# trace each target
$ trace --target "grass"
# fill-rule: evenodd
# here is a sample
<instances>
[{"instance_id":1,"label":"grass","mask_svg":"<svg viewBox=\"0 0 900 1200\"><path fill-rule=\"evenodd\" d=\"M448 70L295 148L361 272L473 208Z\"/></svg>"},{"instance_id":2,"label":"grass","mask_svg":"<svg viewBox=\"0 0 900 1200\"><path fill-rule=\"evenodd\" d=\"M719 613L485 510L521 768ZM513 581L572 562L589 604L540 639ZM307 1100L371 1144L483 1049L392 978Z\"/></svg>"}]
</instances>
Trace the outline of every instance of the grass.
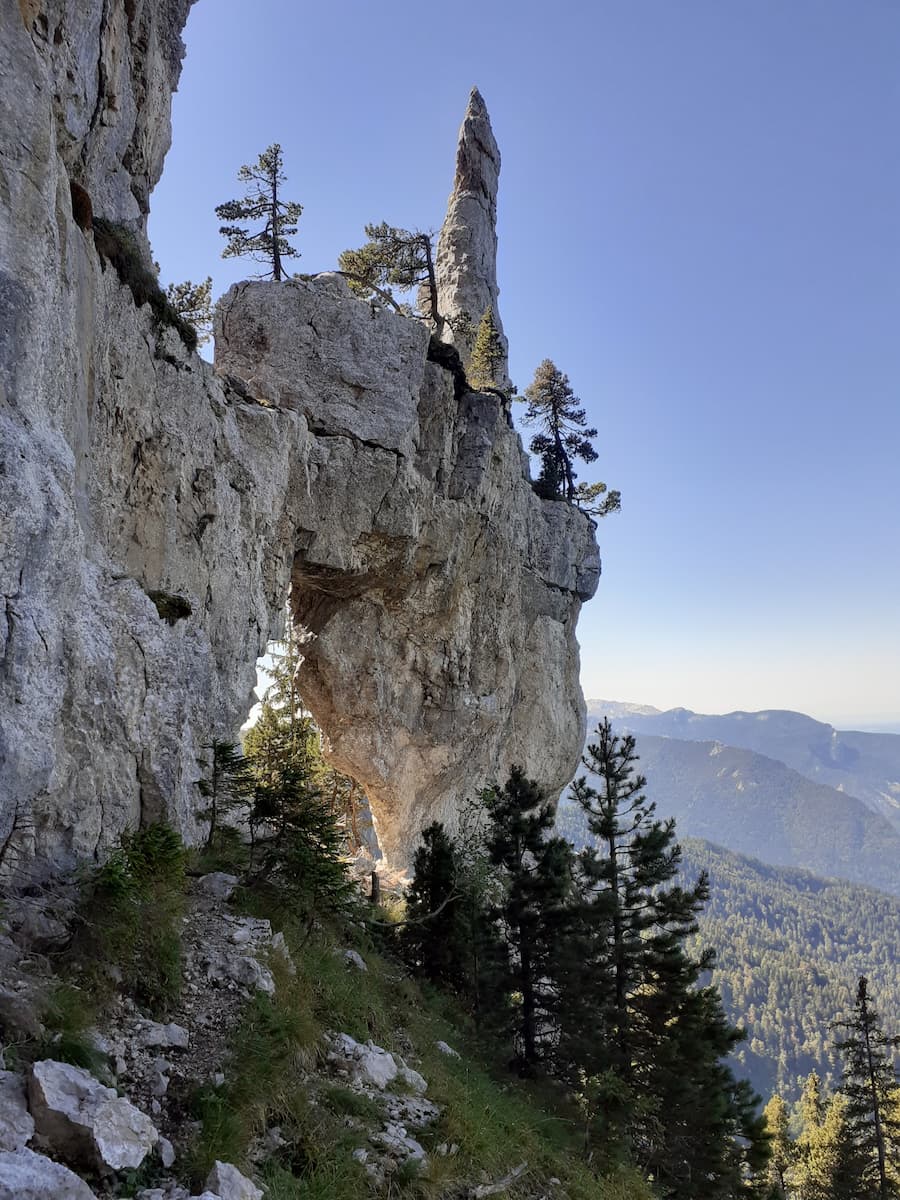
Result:
<instances>
[{"instance_id":1,"label":"grass","mask_svg":"<svg viewBox=\"0 0 900 1200\"><path fill-rule=\"evenodd\" d=\"M66 964L67 971L100 1005L117 990L124 991L155 1016L163 1015L179 996L181 981L181 936L185 899L186 850L177 834L165 824L153 824L124 837L118 849L86 881Z\"/></svg>"},{"instance_id":2,"label":"grass","mask_svg":"<svg viewBox=\"0 0 900 1200\"><path fill-rule=\"evenodd\" d=\"M380 1105L343 1085L308 1074L323 1049L322 1036L326 1030L342 1031L403 1055L429 1081L428 1097L444 1109L441 1118L427 1130L413 1132L430 1154L426 1165L413 1164L388 1178L383 1196L425 1200L460 1194L485 1174L494 1181L524 1161L529 1168L506 1194L514 1200L557 1176L570 1200L652 1200L646 1184L632 1173L599 1180L582 1159L579 1118L561 1093L546 1085L525 1083L491 1066L470 1022L449 997L420 988L393 959L378 954L357 928L321 929L309 939L283 915L274 925L283 927L297 968L293 977L276 961L277 991L274 999L259 997L250 1004L234 1039L234 1056L226 1088L201 1092L195 1108L204 1125L192 1157L192 1176L198 1183L216 1157L250 1168L247 1155L254 1138L276 1124L288 1142L261 1171L269 1200L354 1200L370 1192L370 1182L351 1156L353 1148L368 1144L364 1132L352 1127L360 1119L372 1128L380 1122ZM369 968L364 976L350 969L334 951L355 941ZM245 891L240 904L255 915L273 917L264 898ZM462 1055L456 1060L438 1051L436 1041L445 1040ZM445 1142L460 1146L456 1155L437 1155L436 1146Z\"/></svg>"}]
</instances>

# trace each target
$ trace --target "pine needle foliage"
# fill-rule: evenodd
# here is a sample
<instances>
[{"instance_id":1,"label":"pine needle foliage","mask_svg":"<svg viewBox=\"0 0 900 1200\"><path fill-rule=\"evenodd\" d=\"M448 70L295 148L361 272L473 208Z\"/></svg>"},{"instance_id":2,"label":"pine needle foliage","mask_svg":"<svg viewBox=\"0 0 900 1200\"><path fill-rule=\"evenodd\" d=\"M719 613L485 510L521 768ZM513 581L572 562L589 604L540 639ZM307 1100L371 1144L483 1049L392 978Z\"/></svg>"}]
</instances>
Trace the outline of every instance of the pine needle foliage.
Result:
<instances>
[{"instance_id":1,"label":"pine needle foliage","mask_svg":"<svg viewBox=\"0 0 900 1200\"><path fill-rule=\"evenodd\" d=\"M203 345L211 340L213 319L212 292L212 277L208 276L204 281L196 284L190 280L169 284L166 289L166 297L171 308L178 316L195 330L197 337L197 345Z\"/></svg>"},{"instance_id":2,"label":"pine needle foliage","mask_svg":"<svg viewBox=\"0 0 900 1200\"><path fill-rule=\"evenodd\" d=\"M544 359L537 369L533 382L525 391L526 408L524 424L537 426L538 430L531 439L530 451L541 459L541 470L534 490L544 499L563 499L582 508L592 516L602 517L621 508L620 492L608 490L605 484L576 485L575 458L587 463L595 462L598 456L592 441L597 435L598 430L587 425L586 411L573 391L568 378L550 359Z\"/></svg>"},{"instance_id":3,"label":"pine needle foliage","mask_svg":"<svg viewBox=\"0 0 900 1200\"><path fill-rule=\"evenodd\" d=\"M265 265L267 269L256 278L271 278L278 282L286 276L282 259L299 257L300 253L288 240L296 235L298 222L303 210L299 202L282 199L280 187L288 181L283 170L283 158L280 144L274 143L261 153L255 163L242 165L237 172L238 181L247 185L243 199L232 199L216 207L217 218L227 223L220 226L220 232L227 240L221 257L248 257ZM253 229L247 228L245 222L263 222Z\"/></svg>"},{"instance_id":4,"label":"pine needle foliage","mask_svg":"<svg viewBox=\"0 0 900 1200\"><path fill-rule=\"evenodd\" d=\"M339 257L339 268L347 276L350 289L363 299L387 298L411 316L414 309L409 305L397 305L392 289L397 288L402 293L422 289L425 313L437 326L441 323L438 312L437 287L432 247L434 234L429 231L403 229L384 222L366 224L365 233L368 240L361 248L344 250Z\"/></svg>"},{"instance_id":5,"label":"pine needle foliage","mask_svg":"<svg viewBox=\"0 0 900 1200\"><path fill-rule=\"evenodd\" d=\"M467 367L467 376L470 387L476 391L486 388L499 389L505 361L505 356L501 338L494 319L493 308L490 304L480 319L475 335L474 343Z\"/></svg>"},{"instance_id":6,"label":"pine needle foliage","mask_svg":"<svg viewBox=\"0 0 900 1200\"><path fill-rule=\"evenodd\" d=\"M898 1081L894 1063L900 1043L900 1037L885 1034L879 1015L871 1004L866 976L860 976L858 983L853 1015L848 1019L835 1022L834 1028L845 1032L835 1043L843 1062L843 1075L840 1091L846 1102L845 1119L850 1135L864 1162L860 1184L880 1200L892 1200L900 1194L900 1190L890 1176L889 1164L900 1162L900 1125L896 1108Z\"/></svg>"}]
</instances>

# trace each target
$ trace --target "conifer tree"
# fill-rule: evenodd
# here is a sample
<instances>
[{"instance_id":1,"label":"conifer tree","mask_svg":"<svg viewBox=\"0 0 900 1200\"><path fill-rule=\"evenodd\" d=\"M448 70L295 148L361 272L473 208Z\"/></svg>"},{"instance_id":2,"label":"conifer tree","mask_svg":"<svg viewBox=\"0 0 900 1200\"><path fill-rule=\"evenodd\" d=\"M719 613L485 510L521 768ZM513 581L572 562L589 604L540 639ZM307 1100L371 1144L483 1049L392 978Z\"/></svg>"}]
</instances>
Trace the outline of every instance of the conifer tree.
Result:
<instances>
[{"instance_id":1,"label":"conifer tree","mask_svg":"<svg viewBox=\"0 0 900 1200\"><path fill-rule=\"evenodd\" d=\"M208 276L202 283L195 284L189 280L179 283L169 284L166 290L166 297L173 310L196 330L198 346L207 342L212 338L213 309L211 297L212 277Z\"/></svg>"},{"instance_id":2,"label":"conifer tree","mask_svg":"<svg viewBox=\"0 0 900 1200\"><path fill-rule=\"evenodd\" d=\"M433 233L420 230L408 230L383 222L364 226L368 241L361 248L344 250L339 256L339 269L347 276L350 289L365 300L377 295L385 296L395 304L392 289L397 287L402 293L421 288L424 299L425 315L429 317L439 333L444 323L438 311L438 298L432 246ZM408 305L406 311L412 313Z\"/></svg>"},{"instance_id":3,"label":"conifer tree","mask_svg":"<svg viewBox=\"0 0 900 1200\"><path fill-rule=\"evenodd\" d=\"M787 1105L781 1096L775 1095L770 1100L763 1111L767 1131L771 1140L771 1154L769 1170L769 1177L774 1189L772 1195L780 1200L788 1200L788 1183L795 1156L795 1144L789 1133L790 1117Z\"/></svg>"},{"instance_id":4,"label":"conifer tree","mask_svg":"<svg viewBox=\"0 0 900 1200\"><path fill-rule=\"evenodd\" d=\"M215 211L220 220L232 223L220 226L220 232L227 240L223 258L247 256L266 265L267 269L261 277L270 277L279 282L284 276L283 258L299 257L299 252L288 240L296 234L302 207L298 202L283 200L279 189L286 181L280 144L274 143L261 153L254 164L240 166L237 176L239 181L248 185L243 199L230 200L216 207ZM259 221L264 223L251 232L243 223Z\"/></svg>"},{"instance_id":5,"label":"conifer tree","mask_svg":"<svg viewBox=\"0 0 900 1200\"><path fill-rule=\"evenodd\" d=\"M605 484L576 485L573 458L588 463L596 461L597 453L591 440L597 436L597 429L587 427L586 412L573 392L567 376L560 371L551 360L545 359L537 368L533 382L524 392L528 405L524 418L525 425L537 425L538 431L530 441L530 451L541 458L541 470L534 489L546 499L564 499L573 504L584 504L591 515L602 516L619 509L621 505L620 492L608 491Z\"/></svg>"},{"instance_id":6,"label":"conifer tree","mask_svg":"<svg viewBox=\"0 0 900 1200\"><path fill-rule=\"evenodd\" d=\"M463 989L466 973L466 955L465 932L460 905L461 895L458 889L458 869L456 849L442 823L435 822L422 831L422 841L414 857L413 867L414 879L407 893L407 922L402 928L401 939L407 959L412 967L430 981L456 991Z\"/></svg>"},{"instance_id":7,"label":"conifer tree","mask_svg":"<svg viewBox=\"0 0 900 1200\"><path fill-rule=\"evenodd\" d=\"M197 783L202 796L209 801L208 807L197 814L210 823L206 843L207 849L211 848L227 822L227 818L239 809L246 809L251 803L253 792L253 778L250 766L238 745L224 740L215 739L204 748L210 755L204 764L209 774Z\"/></svg>"},{"instance_id":8,"label":"conifer tree","mask_svg":"<svg viewBox=\"0 0 900 1200\"><path fill-rule=\"evenodd\" d=\"M838 1093L828 1102L819 1101L819 1120L815 1121L815 1110L809 1106L805 1109L811 1122L803 1126L798 1143L798 1158L792 1181L791 1200L872 1200L877 1194L863 1182L864 1158L854 1138L848 1119L847 1099Z\"/></svg>"},{"instance_id":9,"label":"conifer tree","mask_svg":"<svg viewBox=\"0 0 900 1200\"><path fill-rule=\"evenodd\" d=\"M548 836L555 820L552 806L544 801L538 786L514 766L506 785L486 790L484 797L489 823L487 845L490 861L502 877L503 893L493 912L505 936L507 953L499 962L495 984L499 1012L509 1013L508 1032L513 1033L519 1065L528 1073L541 1061L554 1031L559 1011L558 974L558 949L565 939L569 918L572 887L572 847L562 838Z\"/></svg>"},{"instance_id":10,"label":"conifer tree","mask_svg":"<svg viewBox=\"0 0 900 1200\"><path fill-rule=\"evenodd\" d=\"M476 331L473 347L467 367L467 377L470 387L476 391L489 387L496 389L500 387L498 380L502 379L505 356L500 334L495 324L492 305L489 305L482 316Z\"/></svg>"},{"instance_id":11,"label":"conifer tree","mask_svg":"<svg viewBox=\"0 0 900 1200\"><path fill-rule=\"evenodd\" d=\"M672 821L661 822L644 793L646 779L637 773L634 737L616 737L605 719L582 760L599 784L593 788L583 775L572 784L573 796L583 809L596 843L580 855L579 868L587 914L596 914L597 941L585 957L584 972L595 998L595 1019L603 1033L591 1041L599 1056L588 1068L610 1071L627 1088L620 1111L609 1111L605 1137L615 1144L631 1142L635 1156L660 1179L664 1196L689 1200L702 1179L705 1197L727 1196L743 1175L757 1174L767 1159L767 1141L751 1089L735 1080L724 1060L744 1035L727 1023L716 988L699 986L700 975L713 964L712 951L693 959L684 946L697 929L697 916L709 893L704 874L691 889L674 882L682 859ZM639 1112L632 1102L640 1096Z\"/></svg>"},{"instance_id":12,"label":"conifer tree","mask_svg":"<svg viewBox=\"0 0 900 1200\"><path fill-rule=\"evenodd\" d=\"M864 1158L863 1181L880 1200L888 1200L899 1195L889 1175L888 1164L900 1157L900 1127L894 1114L894 1102L897 1086L894 1058L900 1045L900 1036L889 1036L884 1033L879 1016L869 1002L867 979L862 975L858 981L853 1016L847 1020L835 1022L834 1028L846 1031L846 1036L835 1043L843 1061L843 1076L839 1092L846 1098L846 1122L854 1141Z\"/></svg>"}]
</instances>

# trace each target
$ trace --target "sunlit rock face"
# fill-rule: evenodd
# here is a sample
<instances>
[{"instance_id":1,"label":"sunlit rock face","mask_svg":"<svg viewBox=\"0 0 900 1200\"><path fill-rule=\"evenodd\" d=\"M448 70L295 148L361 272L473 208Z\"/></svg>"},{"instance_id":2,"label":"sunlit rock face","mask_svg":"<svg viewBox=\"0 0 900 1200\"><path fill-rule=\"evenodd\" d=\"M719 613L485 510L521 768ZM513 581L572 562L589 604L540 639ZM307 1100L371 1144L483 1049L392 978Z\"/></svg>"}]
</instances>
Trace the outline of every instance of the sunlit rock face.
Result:
<instances>
[{"instance_id":1,"label":"sunlit rock face","mask_svg":"<svg viewBox=\"0 0 900 1200\"><path fill-rule=\"evenodd\" d=\"M496 265L497 255L497 201L501 160L485 102L477 88L473 87L459 133L454 180L446 215L437 243L435 265L439 312L449 319L441 333L442 339L456 346L465 361L472 349L474 330L490 305L503 349L506 345L499 308ZM508 370L505 361L496 374L499 388L508 386ZM459 317L469 318L460 324Z\"/></svg>"},{"instance_id":2,"label":"sunlit rock face","mask_svg":"<svg viewBox=\"0 0 900 1200\"><path fill-rule=\"evenodd\" d=\"M584 719L574 629L581 602L595 591L599 568L592 523L568 505L538 500L530 486L520 440L507 421L501 400L493 394L455 393L452 376L426 359L428 333L421 324L351 299L342 280L334 276L311 283L237 285L221 305L216 344L216 367L241 381L260 400L300 414L308 434L300 456L305 490L294 528L292 594L295 619L312 634L299 680L300 689L325 732L336 764L362 782L371 802L382 847L395 862L409 856L411 834L436 817L452 822L460 801L519 763L549 791L559 790L574 769Z\"/></svg>"},{"instance_id":3,"label":"sunlit rock face","mask_svg":"<svg viewBox=\"0 0 900 1200\"><path fill-rule=\"evenodd\" d=\"M521 446L495 396L466 393L429 356L423 326L350 297L338 278L233 287L221 307L214 369L187 350L174 329L160 325L98 253L93 217L128 225L149 262L143 230L149 196L169 141L169 97L180 69L187 0L123 5L5 0L0 21L0 874L30 877L63 869L112 845L123 831L165 815L190 839L195 837L204 744L233 735L248 710L257 657L277 631L290 584L296 619L313 633L300 683L340 765L365 784L388 855L404 862L418 827L437 816L452 818L457 801L518 761L551 792L565 782L581 745L583 718L574 627L581 601L597 586L598 562L591 522L565 505L537 500L528 482Z\"/></svg>"}]
</instances>

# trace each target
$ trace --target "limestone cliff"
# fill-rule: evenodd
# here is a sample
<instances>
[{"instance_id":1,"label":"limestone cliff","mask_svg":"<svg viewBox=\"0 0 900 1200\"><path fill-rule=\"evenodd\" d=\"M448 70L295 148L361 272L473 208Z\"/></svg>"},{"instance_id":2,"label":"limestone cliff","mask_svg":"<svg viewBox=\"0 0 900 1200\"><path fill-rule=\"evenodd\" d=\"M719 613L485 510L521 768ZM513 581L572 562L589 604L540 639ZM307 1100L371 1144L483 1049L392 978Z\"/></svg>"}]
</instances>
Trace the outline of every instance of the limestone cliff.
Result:
<instances>
[{"instance_id":1,"label":"limestone cliff","mask_svg":"<svg viewBox=\"0 0 900 1200\"><path fill-rule=\"evenodd\" d=\"M591 523L574 509L534 497L520 443L495 396L467 393L429 355L422 325L352 298L338 277L231 288L219 313L215 369L200 360L128 285L103 249L100 219L129 225L145 258L144 218L169 140L168 99L178 77L188 0L107 5L103 0L0 0L0 839L6 871L52 871L103 850L137 823L166 814L189 839L194 835L201 747L213 736L232 736L249 707L255 660L277 628L290 584L297 620L312 633L300 686L328 736L337 762L366 785L386 852L402 860L415 829L435 815L451 815L457 799L518 761L550 791L561 787L576 761L584 728L574 629L581 601L594 593L599 567Z\"/></svg>"}]
</instances>

